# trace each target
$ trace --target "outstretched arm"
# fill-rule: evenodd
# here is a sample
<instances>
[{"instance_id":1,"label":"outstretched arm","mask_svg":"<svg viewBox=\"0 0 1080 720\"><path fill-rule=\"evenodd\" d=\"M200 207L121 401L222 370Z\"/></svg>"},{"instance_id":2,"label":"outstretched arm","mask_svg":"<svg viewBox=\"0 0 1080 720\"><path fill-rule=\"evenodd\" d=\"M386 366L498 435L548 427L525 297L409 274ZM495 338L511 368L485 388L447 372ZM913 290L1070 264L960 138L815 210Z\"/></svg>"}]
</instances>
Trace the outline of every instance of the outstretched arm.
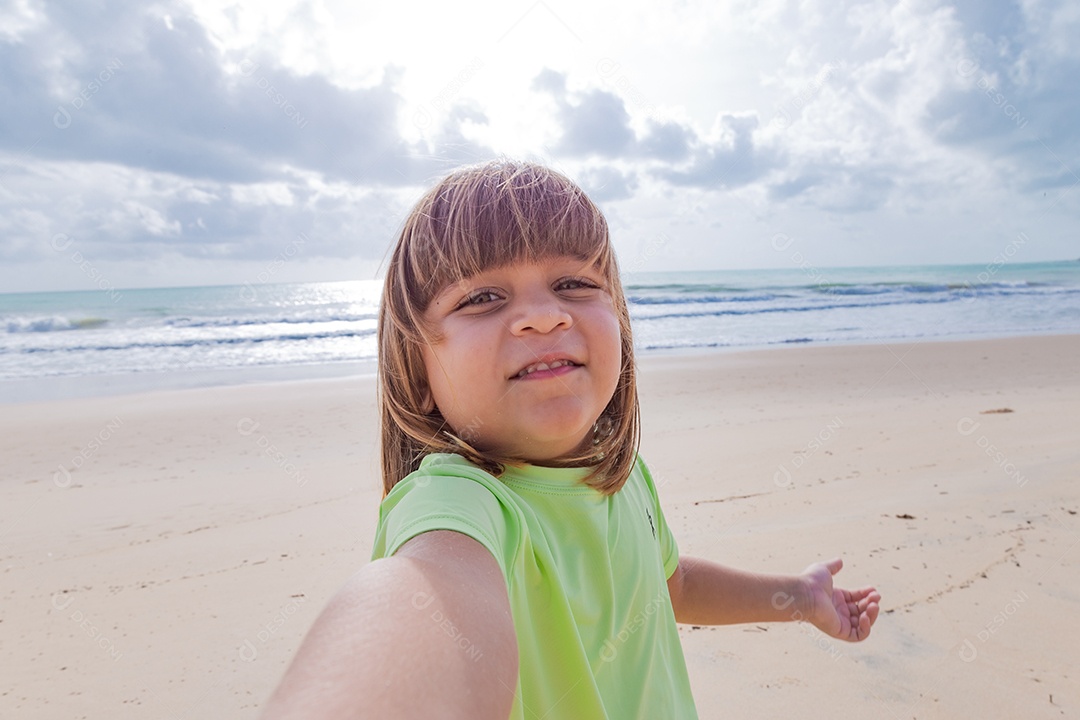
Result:
<instances>
[{"instance_id":1,"label":"outstretched arm","mask_svg":"<svg viewBox=\"0 0 1080 720\"><path fill-rule=\"evenodd\" d=\"M416 536L391 557L370 563L351 579L317 619L264 712L262 720L364 718L421 718L440 717L505 719L509 715L517 680L518 653L505 582L498 564L487 549L468 536L448 531L435 531Z\"/></svg>"},{"instance_id":2,"label":"outstretched arm","mask_svg":"<svg viewBox=\"0 0 1080 720\"><path fill-rule=\"evenodd\" d=\"M849 591L833 587L832 578L843 566L839 557L826 563L815 563L798 575L769 575L740 571L700 558L681 556L678 567L667 582L677 622L710 625L781 621L808 621L830 636L849 641L860 641L868 636L879 612L880 595L872 586Z\"/></svg>"}]
</instances>

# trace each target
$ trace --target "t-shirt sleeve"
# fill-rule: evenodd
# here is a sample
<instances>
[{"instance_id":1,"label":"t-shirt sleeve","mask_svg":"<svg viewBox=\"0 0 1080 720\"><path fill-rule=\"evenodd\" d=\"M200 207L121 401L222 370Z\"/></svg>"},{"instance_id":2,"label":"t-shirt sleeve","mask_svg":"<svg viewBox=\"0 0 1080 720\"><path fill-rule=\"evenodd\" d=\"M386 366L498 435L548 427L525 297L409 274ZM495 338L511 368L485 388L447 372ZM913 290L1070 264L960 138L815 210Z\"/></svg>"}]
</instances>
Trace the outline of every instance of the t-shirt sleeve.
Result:
<instances>
[{"instance_id":1,"label":"t-shirt sleeve","mask_svg":"<svg viewBox=\"0 0 1080 720\"><path fill-rule=\"evenodd\" d=\"M402 480L384 500L381 506L372 559L390 557L409 540L423 533L436 530L447 530L461 533L478 541L493 554L506 579L517 550L519 531L512 513L487 486L474 479L450 475L420 476L413 475Z\"/></svg>"},{"instance_id":2,"label":"t-shirt sleeve","mask_svg":"<svg viewBox=\"0 0 1080 720\"><path fill-rule=\"evenodd\" d=\"M667 523L658 497L658 493L652 476L644 461L639 457L637 462L651 497L654 508L657 526L657 536L666 579L670 578L677 568L679 560L679 553L677 543Z\"/></svg>"}]
</instances>

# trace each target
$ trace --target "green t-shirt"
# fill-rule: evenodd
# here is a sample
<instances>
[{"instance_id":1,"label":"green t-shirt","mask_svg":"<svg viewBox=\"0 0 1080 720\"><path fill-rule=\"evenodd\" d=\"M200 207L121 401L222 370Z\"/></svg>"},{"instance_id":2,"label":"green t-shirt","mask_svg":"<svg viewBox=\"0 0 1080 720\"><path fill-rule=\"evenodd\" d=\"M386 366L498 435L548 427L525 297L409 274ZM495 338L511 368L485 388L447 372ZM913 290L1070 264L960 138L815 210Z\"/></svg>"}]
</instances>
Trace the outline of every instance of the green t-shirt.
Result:
<instances>
[{"instance_id":1,"label":"green t-shirt","mask_svg":"<svg viewBox=\"0 0 1080 720\"><path fill-rule=\"evenodd\" d=\"M678 564L678 548L663 516L651 476L640 457L622 490L608 497L580 482L589 471L531 466L510 467L497 479L456 454L433 454L424 458L419 469L399 482L382 502L372 559L388 557L414 536L433 530L453 530L478 540L494 555L506 579L519 651L519 676L511 718L572 718L578 720L642 718L679 720L697 717L666 581ZM466 637L455 638L464 653L479 653Z\"/></svg>"}]
</instances>

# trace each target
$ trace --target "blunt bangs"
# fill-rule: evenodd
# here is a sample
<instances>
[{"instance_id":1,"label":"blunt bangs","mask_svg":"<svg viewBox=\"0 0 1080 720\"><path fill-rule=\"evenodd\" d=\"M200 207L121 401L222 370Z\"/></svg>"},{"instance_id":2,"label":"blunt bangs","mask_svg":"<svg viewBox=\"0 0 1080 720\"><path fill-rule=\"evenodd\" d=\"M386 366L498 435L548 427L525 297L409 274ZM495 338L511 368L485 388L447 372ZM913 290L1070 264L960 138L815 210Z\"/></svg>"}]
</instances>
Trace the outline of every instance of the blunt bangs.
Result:
<instances>
[{"instance_id":1,"label":"blunt bangs","mask_svg":"<svg viewBox=\"0 0 1080 720\"><path fill-rule=\"evenodd\" d=\"M464 168L446 178L422 198L401 236L408 249L401 258L408 266L407 275L422 282L413 285L412 301L419 310L425 310L438 293L456 282L492 268L543 260L556 256L574 257L595 266L610 280L614 266L606 221L599 209L573 182L553 170L537 165L501 161Z\"/></svg>"}]
</instances>

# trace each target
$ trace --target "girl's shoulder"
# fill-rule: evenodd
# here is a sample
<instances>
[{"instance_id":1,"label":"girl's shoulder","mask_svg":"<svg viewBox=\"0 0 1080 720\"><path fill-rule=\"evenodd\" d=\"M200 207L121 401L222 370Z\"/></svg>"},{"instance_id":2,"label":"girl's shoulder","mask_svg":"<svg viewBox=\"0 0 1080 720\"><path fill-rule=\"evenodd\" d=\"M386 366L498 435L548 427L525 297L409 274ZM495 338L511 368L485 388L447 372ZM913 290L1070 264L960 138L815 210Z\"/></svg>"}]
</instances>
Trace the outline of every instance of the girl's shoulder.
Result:
<instances>
[{"instance_id":1,"label":"girl's shoulder","mask_svg":"<svg viewBox=\"0 0 1080 720\"><path fill-rule=\"evenodd\" d=\"M423 533L438 530L459 532L475 539L491 551L505 574L518 555L525 523L511 493L494 477L462 457L451 454L433 454L424 458L419 468L396 484L380 504L372 560L391 556L408 540Z\"/></svg>"}]
</instances>

